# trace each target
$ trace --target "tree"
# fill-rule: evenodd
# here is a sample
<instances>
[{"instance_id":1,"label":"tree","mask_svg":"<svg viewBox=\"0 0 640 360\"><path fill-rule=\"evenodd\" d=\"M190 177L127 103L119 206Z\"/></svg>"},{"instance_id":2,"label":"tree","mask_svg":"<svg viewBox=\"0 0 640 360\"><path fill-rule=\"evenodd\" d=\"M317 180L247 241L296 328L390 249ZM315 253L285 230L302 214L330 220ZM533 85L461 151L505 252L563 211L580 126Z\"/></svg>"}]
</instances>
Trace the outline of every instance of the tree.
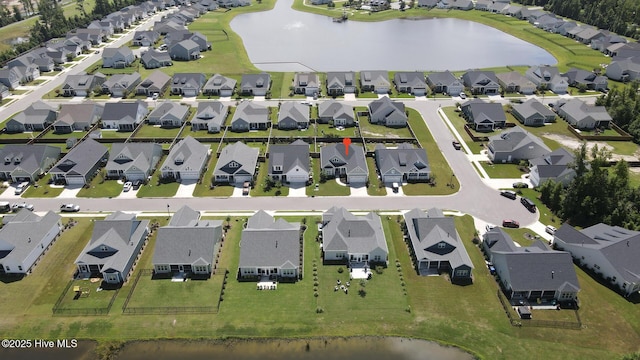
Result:
<instances>
[{"instance_id":1,"label":"tree","mask_svg":"<svg viewBox=\"0 0 640 360\"><path fill-rule=\"evenodd\" d=\"M76 9L80 11L85 19L87 16L87 14L84 5L84 0L76 0Z\"/></svg>"},{"instance_id":2,"label":"tree","mask_svg":"<svg viewBox=\"0 0 640 360\"><path fill-rule=\"evenodd\" d=\"M21 21L22 19L22 15L18 6L16 5L15 4L12 8L13 12L13 16L16 22Z\"/></svg>"}]
</instances>

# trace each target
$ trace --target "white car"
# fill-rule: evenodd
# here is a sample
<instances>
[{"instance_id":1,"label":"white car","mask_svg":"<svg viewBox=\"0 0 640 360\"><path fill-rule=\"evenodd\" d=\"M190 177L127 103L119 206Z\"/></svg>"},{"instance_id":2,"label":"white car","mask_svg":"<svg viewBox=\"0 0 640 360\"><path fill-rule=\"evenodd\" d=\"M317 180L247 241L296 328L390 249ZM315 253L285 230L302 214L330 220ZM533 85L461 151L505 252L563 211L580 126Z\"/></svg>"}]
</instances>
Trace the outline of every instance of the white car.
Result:
<instances>
[{"instance_id":1,"label":"white car","mask_svg":"<svg viewBox=\"0 0 640 360\"><path fill-rule=\"evenodd\" d=\"M462 99L466 99L466 94L463 92L462 91L459 95L460 98Z\"/></svg>"},{"instance_id":2,"label":"white car","mask_svg":"<svg viewBox=\"0 0 640 360\"><path fill-rule=\"evenodd\" d=\"M32 211L34 210L34 205L23 202L21 203L16 203L12 205L12 211L16 212L24 208L25 209Z\"/></svg>"},{"instance_id":3,"label":"white car","mask_svg":"<svg viewBox=\"0 0 640 360\"><path fill-rule=\"evenodd\" d=\"M62 206L61 204L60 211L63 212L76 212L80 211L80 207L79 205L71 204L63 204Z\"/></svg>"},{"instance_id":4,"label":"white car","mask_svg":"<svg viewBox=\"0 0 640 360\"><path fill-rule=\"evenodd\" d=\"M131 190L132 186L132 182L128 181L126 183L125 181L123 188L123 192L127 192Z\"/></svg>"},{"instance_id":5,"label":"white car","mask_svg":"<svg viewBox=\"0 0 640 360\"><path fill-rule=\"evenodd\" d=\"M545 230L548 234L553 235L554 235L557 229L553 226L549 225L545 227Z\"/></svg>"},{"instance_id":6,"label":"white car","mask_svg":"<svg viewBox=\"0 0 640 360\"><path fill-rule=\"evenodd\" d=\"M497 227L497 225L491 224L490 223L486 225L485 230L488 232Z\"/></svg>"}]
</instances>

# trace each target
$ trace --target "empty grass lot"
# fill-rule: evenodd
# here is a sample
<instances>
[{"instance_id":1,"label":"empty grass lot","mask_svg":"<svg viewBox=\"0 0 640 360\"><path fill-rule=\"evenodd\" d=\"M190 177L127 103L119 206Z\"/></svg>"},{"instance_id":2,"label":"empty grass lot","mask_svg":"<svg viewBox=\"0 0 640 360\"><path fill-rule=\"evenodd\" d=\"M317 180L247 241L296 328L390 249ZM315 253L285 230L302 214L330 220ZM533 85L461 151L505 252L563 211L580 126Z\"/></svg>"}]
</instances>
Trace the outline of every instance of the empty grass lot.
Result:
<instances>
[{"instance_id":1,"label":"empty grass lot","mask_svg":"<svg viewBox=\"0 0 640 360\"><path fill-rule=\"evenodd\" d=\"M490 178L509 178L520 179L524 173L520 170L520 166L517 164L492 164L488 162L480 162L480 163L485 171L486 171Z\"/></svg>"},{"instance_id":2,"label":"empty grass lot","mask_svg":"<svg viewBox=\"0 0 640 360\"><path fill-rule=\"evenodd\" d=\"M52 187L48 183L51 178L50 176L43 176L36 184L32 184L25 192L21 197L28 198L52 198L56 197L61 194L65 187L60 186Z\"/></svg>"},{"instance_id":3,"label":"empty grass lot","mask_svg":"<svg viewBox=\"0 0 640 360\"><path fill-rule=\"evenodd\" d=\"M142 275L139 280L127 306L130 307L150 307L159 308L182 307L216 307L224 279L224 275L214 275L210 278L205 280L193 280L189 279L184 282L174 282L170 279L152 279L150 275Z\"/></svg>"},{"instance_id":4,"label":"empty grass lot","mask_svg":"<svg viewBox=\"0 0 640 360\"><path fill-rule=\"evenodd\" d=\"M103 178L101 174L99 174L93 178L88 188L84 187L78 192L77 197L100 198L109 197L109 198L118 196L123 190L123 183L119 182L116 180L102 180Z\"/></svg>"}]
</instances>

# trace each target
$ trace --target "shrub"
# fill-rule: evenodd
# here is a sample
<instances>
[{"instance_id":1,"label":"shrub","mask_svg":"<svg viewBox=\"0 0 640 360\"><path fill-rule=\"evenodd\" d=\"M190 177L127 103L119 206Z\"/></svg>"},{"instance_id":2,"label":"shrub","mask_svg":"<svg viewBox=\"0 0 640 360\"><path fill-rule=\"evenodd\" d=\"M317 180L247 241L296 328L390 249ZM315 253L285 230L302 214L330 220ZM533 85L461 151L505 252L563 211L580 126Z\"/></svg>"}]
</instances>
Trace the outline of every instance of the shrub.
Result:
<instances>
[{"instance_id":1,"label":"shrub","mask_svg":"<svg viewBox=\"0 0 640 360\"><path fill-rule=\"evenodd\" d=\"M324 309L321 307L317 307L316 309L316 313L320 314L324 312Z\"/></svg>"},{"instance_id":2,"label":"shrub","mask_svg":"<svg viewBox=\"0 0 640 360\"><path fill-rule=\"evenodd\" d=\"M342 267L339 267L337 271L339 271L337 272L341 274L345 271L344 270Z\"/></svg>"},{"instance_id":3,"label":"shrub","mask_svg":"<svg viewBox=\"0 0 640 360\"><path fill-rule=\"evenodd\" d=\"M377 274L382 274L383 272L383 267L381 266L377 266L376 265L375 270Z\"/></svg>"},{"instance_id":4,"label":"shrub","mask_svg":"<svg viewBox=\"0 0 640 360\"><path fill-rule=\"evenodd\" d=\"M319 294L316 290L314 293L314 297L318 297L319 295Z\"/></svg>"}]
</instances>

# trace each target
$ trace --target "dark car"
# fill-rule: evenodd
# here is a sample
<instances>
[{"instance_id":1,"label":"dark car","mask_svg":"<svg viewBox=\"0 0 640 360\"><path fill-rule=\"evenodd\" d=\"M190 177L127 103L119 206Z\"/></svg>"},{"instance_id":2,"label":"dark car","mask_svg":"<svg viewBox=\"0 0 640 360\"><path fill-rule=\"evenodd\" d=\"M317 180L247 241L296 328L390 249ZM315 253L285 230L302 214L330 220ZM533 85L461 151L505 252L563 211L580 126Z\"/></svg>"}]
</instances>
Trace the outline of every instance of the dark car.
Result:
<instances>
[{"instance_id":1,"label":"dark car","mask_svg":"<svg viewBox=\"0 0 640 360\"><path fill-rule=\"evenodd\" d=\"M142 184L142 181L140 180L136 180L132 182L132 186L133 190L138 190Z\"/></svg>"},{"instance_id":2,"label":"dark car","mask_svg":"<svg viewBox=\"0 0 640 360\"><path fill-rule=\"evenodd\" d=\"M510 199L513 200L515 200L517 196L517 195L514 191L508 190L504 190L500 192L500 195Z\"/></svg>"},{"instance_id":3,"label":"dark car","mask_svg":"<svg viewBox=\"0 0 640 360\"><path fill-rule=\"evenodd\" d=\"M512 184L513 188L527 188L530 186L526 183L522 182L517 182Z\"/></svg>"},{"instance_id":4,"label":"dark car","mask_svg":"<svg viewBox=\"0 0 640 360\"><path fill-rule=\"evenodd\" d=\"M519 222L511 219L506 219L502 221L502 226L508 228L519 228Z\"/></svg>"},{"instance_id":5,"label":"dark car","mask_svg":"<svg viewBox=\"0 0 640 360\"><path fill-rule=\"evenodd\" d=\"M526 209L533 213L537 212L536 211L536 206L534 202L529 199L524 197L521 197L521 202Z\"/></svg>"},{"instance_id":6,"label":"dark car","mask_svg":"<svg viewBox=\"0 0 640 360\"><path fill-rule=\"evenodd\" d=\"M456 150L460 150L461 148L461 144L457 141L454 140L453 142L452 140L452 144L453 146Z\"/></svg>"}]
</instances>

